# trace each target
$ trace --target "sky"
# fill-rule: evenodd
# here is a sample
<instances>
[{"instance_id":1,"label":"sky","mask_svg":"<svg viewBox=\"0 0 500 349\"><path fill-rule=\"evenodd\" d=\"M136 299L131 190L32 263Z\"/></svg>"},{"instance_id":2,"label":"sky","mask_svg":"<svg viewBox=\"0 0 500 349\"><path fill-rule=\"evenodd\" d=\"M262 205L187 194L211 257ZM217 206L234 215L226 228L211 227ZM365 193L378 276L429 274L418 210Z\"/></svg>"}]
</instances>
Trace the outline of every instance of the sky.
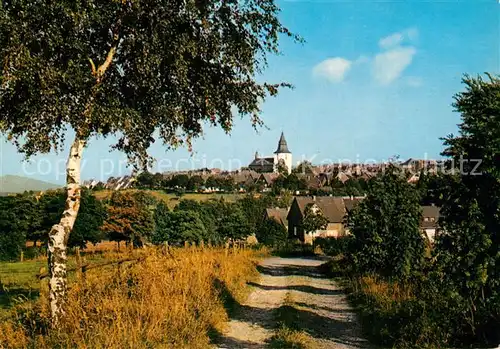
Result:
<instances>
[{"instance_id":1,"label":"sky","mask_svg":"<svg viewBox=\"0 0 500 349\"><path fill-rule=\"evenodd\" d=\"M462 90L461 80L464 74L500 73L500 5L497 0L385 1L372 0L294 1L277 1L281 8L280 19L290 30L304 38L305 43L299 44L283 37L281 41L281 55L270 57L269 66L259 80L271 82L285 81L295 85L293 89L282 90L278 96L263 102L261 116L266 126L255 131L247 118L236 120L231 136L213 127L206 128L203 138L195 141L192 154L184 148L169 152L159 141L149 149L157 161L153 171L215 167L227 170L248 165L257 150L260 155L271 155L276 149L280 133L284 132L295 163L305 159L314 163L383 161L397 154L402 158L439 158L443 147L440 138L456 131L461 116L452 109L453 95ZM0 175L16 174L57 183L64 183L64 165L67 153L40 155L27 162L5 138L0 138ZM130 174L123 153L108 151L114 139L92 139L84 154L82 179L105 179L109 177Z\"/></svg>"}]
</instances>

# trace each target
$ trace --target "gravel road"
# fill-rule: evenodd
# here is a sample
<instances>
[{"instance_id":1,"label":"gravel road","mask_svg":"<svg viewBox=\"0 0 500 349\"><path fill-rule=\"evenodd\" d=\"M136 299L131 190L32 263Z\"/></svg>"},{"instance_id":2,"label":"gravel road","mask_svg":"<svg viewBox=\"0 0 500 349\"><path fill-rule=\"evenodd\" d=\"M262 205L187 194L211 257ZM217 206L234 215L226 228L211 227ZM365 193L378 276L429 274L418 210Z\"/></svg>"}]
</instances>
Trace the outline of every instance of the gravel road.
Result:
<instances>
[{"instance_id":1,"label":"gravel road","mask_svg":"<svg viewBox=\"0 0 500 349\"><path fill-rule=\"evenodd\" d=\"M223 349L237 349L241 348L256 349L266 348L267 342L273 335L277 327L276 318L276 310L283 305L286 299L289 307L303 330L312 338L315 347L319 349L328 348L339 348L343 349L360 348L369 348L368 343L360 337L360 327L355 314L347 302L345 295L340 288L333 280L326 278L317 272L317 267L325 261L314 258L284 258L274 257L266 259L259 265L260 277L259 282L251 283L252 291L244 304L238 305L231 317L227 331L216 348Z\"/></svg>"}]
</instances>

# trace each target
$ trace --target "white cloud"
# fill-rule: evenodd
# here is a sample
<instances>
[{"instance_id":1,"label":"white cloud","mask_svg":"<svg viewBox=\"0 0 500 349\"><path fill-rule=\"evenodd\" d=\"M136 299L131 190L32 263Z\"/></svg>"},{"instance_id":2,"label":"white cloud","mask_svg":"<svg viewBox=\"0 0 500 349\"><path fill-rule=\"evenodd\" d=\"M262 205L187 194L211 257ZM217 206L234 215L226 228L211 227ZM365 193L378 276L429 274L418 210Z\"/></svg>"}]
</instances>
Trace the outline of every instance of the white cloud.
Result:
<instances>
[{"instance_id":1,"label":"white cloud","mask_svg":"<svg viewBox=\"0 0 500 349\"><path fill-rule=\"evenodd\" d=\"M334 58L330 58L323 61L316 65L313 69L313 76L324 78L334 83L342 82L346 74L350 69L352 65L352 62L348 60L341 57L336 57Z\"/></svg>"},{"instance_id":2,"label":"white cloud","mask_svg":"<svg viewBox=\"0 0 500 349\"><path fill-rule=\"evenodd\" d=\"M413 27L406 30L406 35L410 41L413 41L417 39L419 34L418 29Z\"/></svg>"},{"instance_id":3,"label":"white cloud","mask_svg":"<svg viewBox=\"0 0 500 349\"><path fill-rule=\"evenodd\" d=\"M379 46L383 49L389 49L399 45L405 40L411 42L417 39L418 35L418 31L416 28L412 27L399 32L394 33L379 40Z\"/></svg>"},{"instance_id":4,"label":"white cloud","mask_svg":"<svg viewBox=\"0 0 500 349\"><path fill-rule=\"evenodd\" d=\"M389 84L398 78L402 73L411 63L416 52L416 48L409 46L411 47L396 47L392 49L376 55L374 61L372 73L375 80L384 85Z\"/></svg>"},{"instance_id":5,"label":"white cloud","mask_svg":"<svg viewBox=\"0 0 500 349\"><path fill-rule=\"evenodd\" d=\"M382 48L390 48L400 44L403 40L404 37L402 33L395 33L391 35L390 35L379 40L379 46Z\"/></svg>"}]
</instances>

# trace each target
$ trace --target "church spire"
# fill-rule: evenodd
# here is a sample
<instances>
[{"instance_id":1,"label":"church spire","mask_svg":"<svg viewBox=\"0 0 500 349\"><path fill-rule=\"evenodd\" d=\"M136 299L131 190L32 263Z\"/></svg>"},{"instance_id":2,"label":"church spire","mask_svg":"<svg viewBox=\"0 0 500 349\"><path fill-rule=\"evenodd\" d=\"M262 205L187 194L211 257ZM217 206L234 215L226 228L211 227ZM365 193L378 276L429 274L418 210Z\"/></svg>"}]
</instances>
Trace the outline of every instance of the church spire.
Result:
<instances>
[{"instance_id":1,"label":"church spire","mask_svg":"<svg viewBox=\"0 0 500 349\"><path fill-rule=\"evenodd\" d=\"M276 151L275 150L275 154L286 153L291 153L288 148L287 143L284 136L284 134L282 131L281 136L278 145L278 147Z\"/></svg>"}]
</instances>

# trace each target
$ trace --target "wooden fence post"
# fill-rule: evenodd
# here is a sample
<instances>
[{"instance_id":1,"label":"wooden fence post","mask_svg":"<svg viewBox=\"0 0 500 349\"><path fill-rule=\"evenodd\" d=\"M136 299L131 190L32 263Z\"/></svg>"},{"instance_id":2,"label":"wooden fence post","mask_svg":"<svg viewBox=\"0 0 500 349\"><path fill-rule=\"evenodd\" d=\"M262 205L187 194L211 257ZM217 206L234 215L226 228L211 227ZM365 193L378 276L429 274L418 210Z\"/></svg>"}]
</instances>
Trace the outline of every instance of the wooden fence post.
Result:
<instances>
[{"instance_id":1,"label":"wooden fence post","mask_svg":"<svg viewBox=\"0 0 500 349\"><path fill-rule=\"evenodd\" d=\"M43 278L40 277L39 279L40 285L40 290L44 289L43 288ZM45 272L45 268L44 267L40 267L39 270L39 275L43 274Z\"/></svg>"},{"instance_id":2,"label":"wooden fence post","mask_svg":"<svg viewBox=\"0 0 500 349\"><path fill-rule=\"evenodd\" d=\"M77 270L76 271L78 280L79 279L81 279L81 267L82 263L81 262L80 247L76 247L75 253L76 263Z\"/></svg>"},{"instance_id":3,"label":"wooden fence post","mask_svg":"<svg viewBox=\"0 0 500 349\"><path fill-rule=\"evenodd\" d=\"M86 281L86 277L87 265L85 264L81 266L81 277L83 282L85 282Z\"/></svg>"},{"instance_id":4,"label":"wooden fence post","mask_svg":"<svg viewBox=\"0 0 500 349\"><path fill-rule=\"evenodd\" d=\"M24 252L25 251L21 250L20 258L20 262L23 262L24 260Z\"/></svg>"}]
</instances>

